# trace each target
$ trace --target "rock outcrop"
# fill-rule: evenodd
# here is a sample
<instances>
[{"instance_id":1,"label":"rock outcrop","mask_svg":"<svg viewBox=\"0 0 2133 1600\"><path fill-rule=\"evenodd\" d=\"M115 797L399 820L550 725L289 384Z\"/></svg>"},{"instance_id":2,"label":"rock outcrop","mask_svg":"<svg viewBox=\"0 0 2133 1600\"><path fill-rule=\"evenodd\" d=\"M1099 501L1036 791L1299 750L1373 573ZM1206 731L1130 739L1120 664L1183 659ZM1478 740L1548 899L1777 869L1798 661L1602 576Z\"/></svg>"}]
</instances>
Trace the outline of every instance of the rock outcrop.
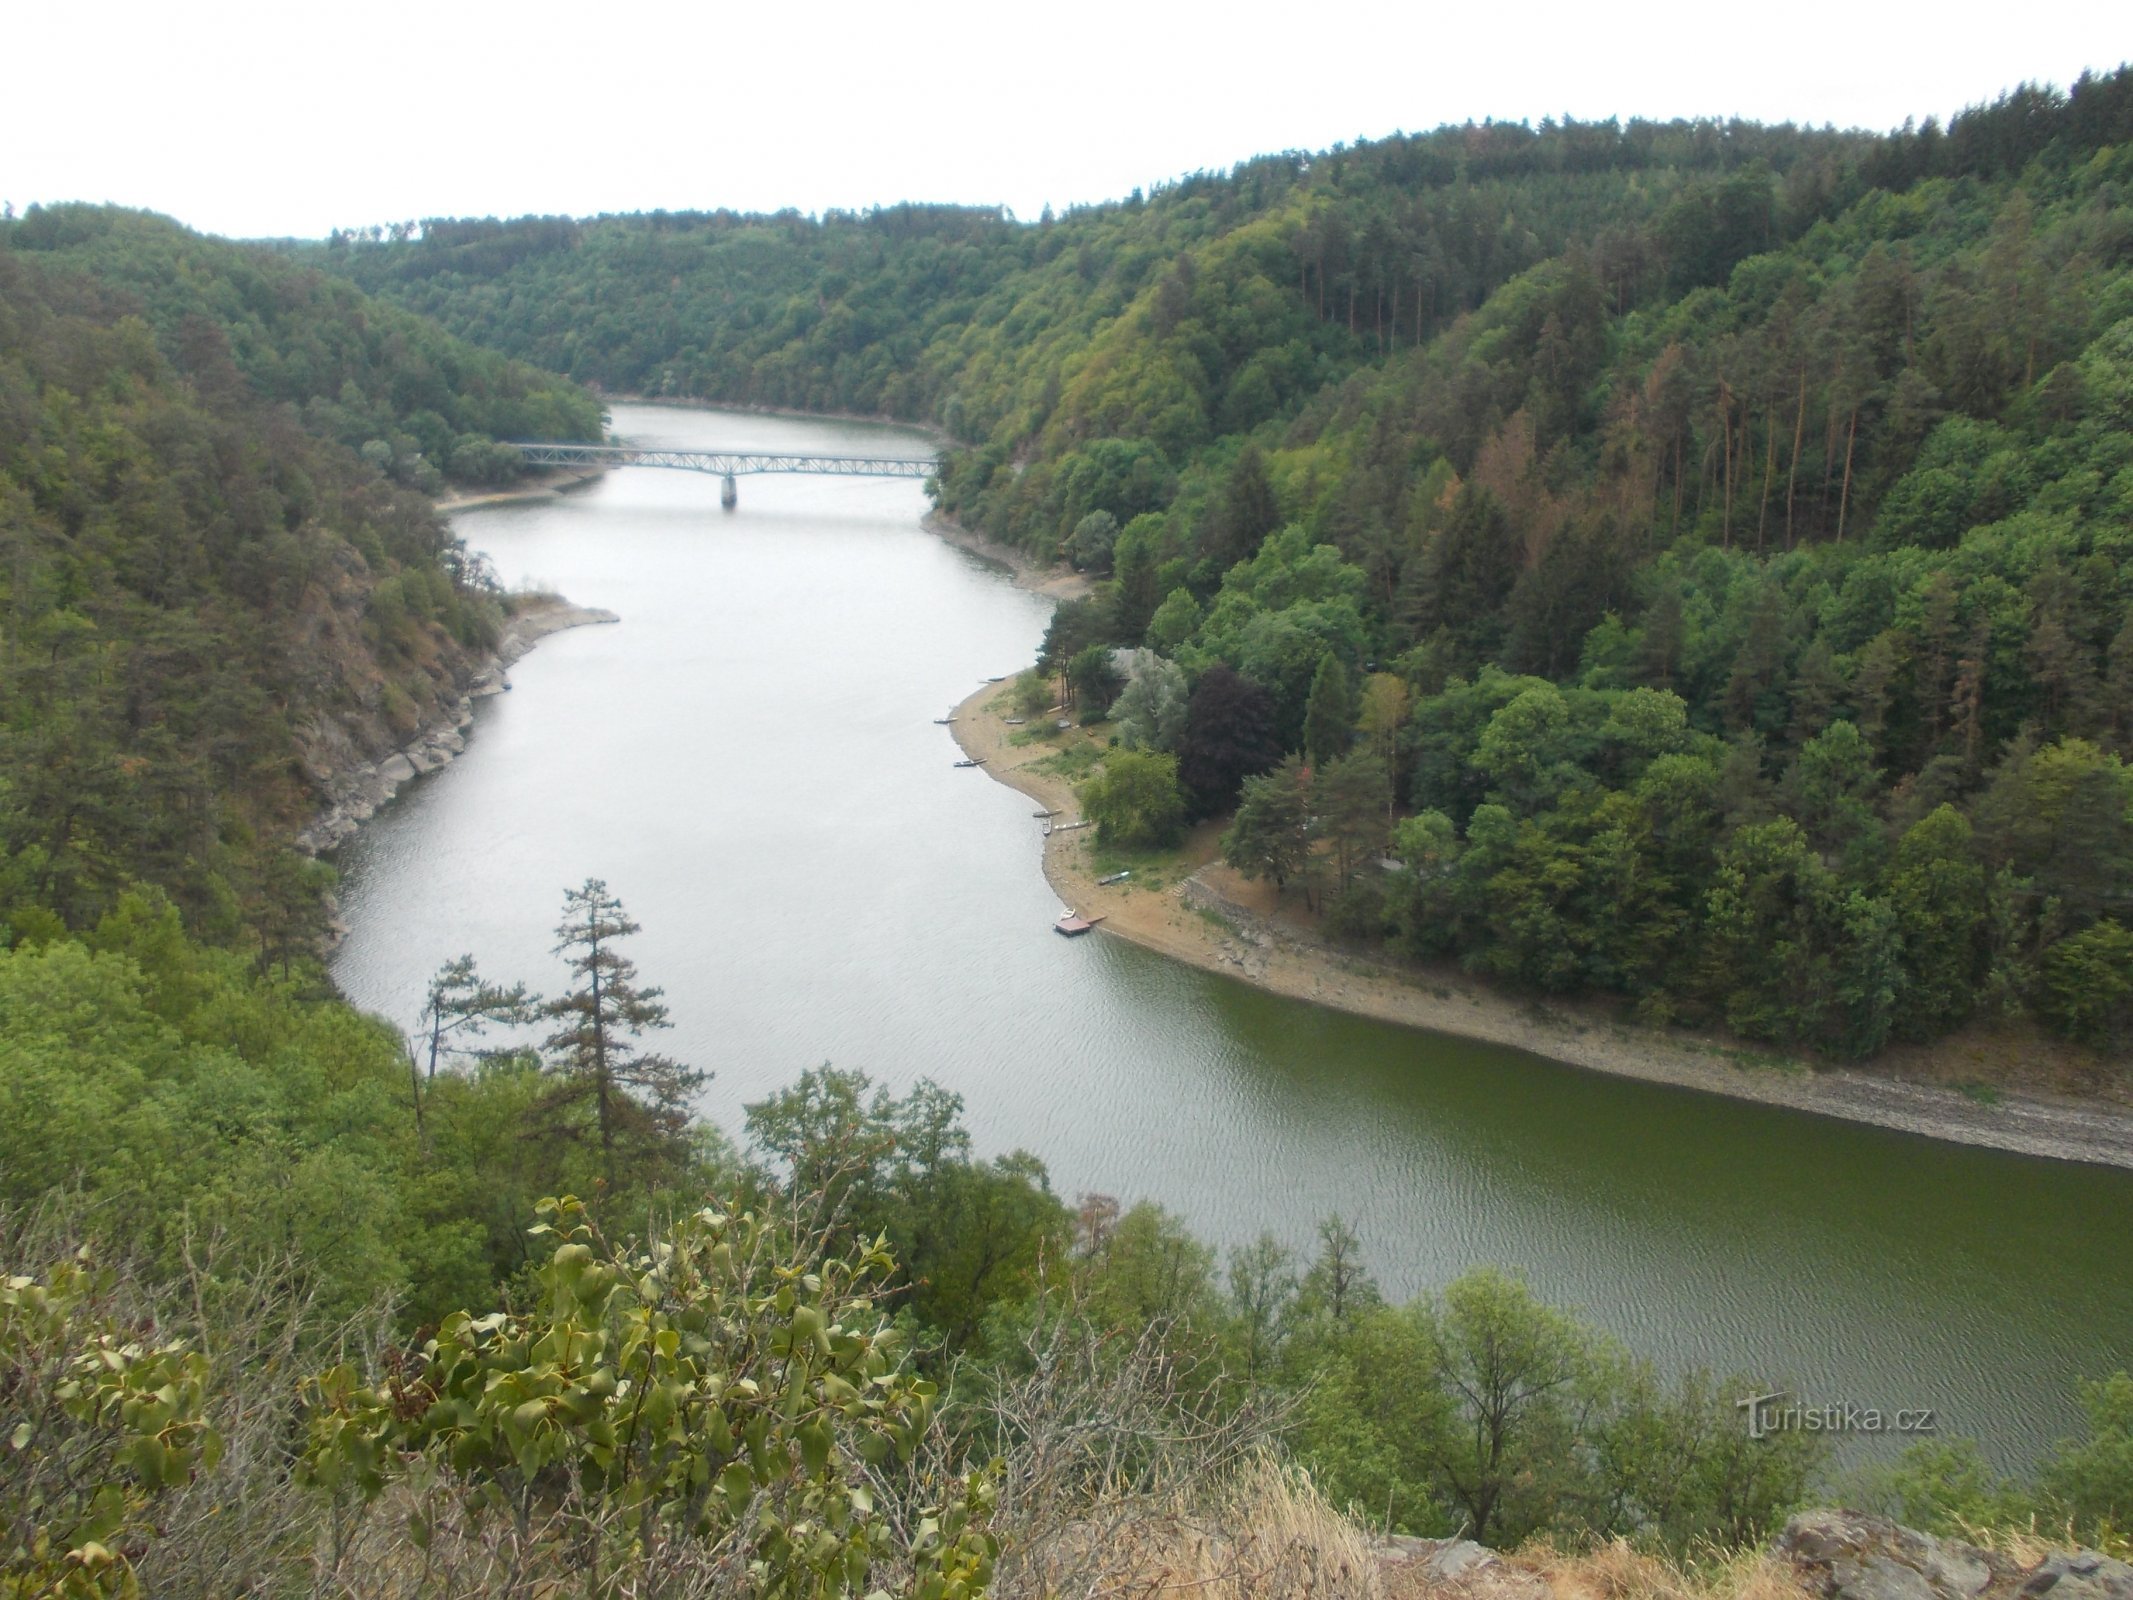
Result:
<instances>
[{"instance_id":1,"label":"rock outcrop","mask_svg":"<svg viewBox=\"0 0 2133 1600\"><path fill-rule=\"evenodd\" d=\"M347 738L312 740L307 772L327 803L295 840L297 850L312 856L340 845L411 779L445 765L466 749L465 730L474 719L473 701L509 690L508 670L542 638L567 628L618 622L614 612L559 603L528 611L509 621L497 646L466 681L466 691L445 707L445 716L430 721L405 746L372 762L354 758Z\"/></svg>"},{"instance_id":2,"label":"rock outcrop","mask_svg":"<svg viewBox=\"0 0 2133 1600\"><path fill-rule=\"evenodd\" d=\"M2133 1600L2133 1566L2089 1550L2059 1551L2025 1561L2007 1553L1914 1531L1884 1518L1845 1510L1817 1510L1794 1517L1770 1547L1768 1560L1782 1577L1814 1600ZM1386 1537L1370 1544L1385 1600L1588 1600L1591 1595L1623 1592L1609 1574L1613 1556L1606 1549L1578 1557L1505 1555L1469 1540ZM1618 1545L1614 1553L1633 1562L1642 1560Z\"/></svg>"},{"instance_id":3,"label":"rock outcrop","mask_svg":"<svg viewBox=\"0 0 2133 1600\"><path fill-rule=\"evenodd\" d=\"M1773 1553L1791 1566L1807 1590L1825 1600L2041 1600L2133 1600L2133 1566L2090 1551L2056 1552L2027 1565L2003 1553L1917 1532L1883 1518L1840 1510L1823 1510L1795 1516L1774 1543Z\"/></svg>"}]
</instances>

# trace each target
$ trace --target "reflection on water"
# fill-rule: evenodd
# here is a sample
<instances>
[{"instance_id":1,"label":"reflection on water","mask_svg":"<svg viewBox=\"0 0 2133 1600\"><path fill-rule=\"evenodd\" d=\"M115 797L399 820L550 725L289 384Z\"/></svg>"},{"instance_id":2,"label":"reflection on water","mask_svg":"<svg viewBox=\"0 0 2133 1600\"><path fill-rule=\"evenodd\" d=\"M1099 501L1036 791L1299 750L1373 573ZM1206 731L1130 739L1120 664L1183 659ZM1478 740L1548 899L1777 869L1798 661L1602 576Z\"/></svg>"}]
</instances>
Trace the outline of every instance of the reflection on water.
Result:
<instances>
[{"instance_id":1,"label":"reflection on water","mask_svg":"<svg viewBox=\"0 0 2133 1600\"><path fill-rule=\"evenodd\" d=\"M356 1002L406 1021L437 964L471 950L491 975L555 985L552 929L565 885L604 876L645 926L633 953L673 1004L669 1052L714 1072L702 1109L732 1129L743 1105L826 1059L901 1086L927 1075L963 1094L980 1148L1026 1147L1046 1159L1059 1189L1157 1198L1225 1245L1268 1229L1299 1249L1335 1209L1357 1224L1388 1292L1405 1296L1485 1261L1504 1265L1658 1359L1788 1378L1809 1401L1939 1408L1947 1428L1981 1435L2011 1465L2073 1425L2072 1378L2133 1363L2133 1175L2029 1161L1563 1069L1511 1051L1395 1029L1262 994L1107 938L1057 940L1029 801L954 761L940 715L980 681L1031 660L1048 607L917 525L925 503L915 483L794 477L742 479L738 510L724 514L711 476L630 469L558 500L463 513L457 527L512 583L535 582L621 614L623 625L555 635L514 670L515 692L483 703L466 757L414 785L342 854L348 938L333 970ZM616 429L647 443L910 453L909 434L858 425L623 406Z\"/></svg>"}]
</instances>

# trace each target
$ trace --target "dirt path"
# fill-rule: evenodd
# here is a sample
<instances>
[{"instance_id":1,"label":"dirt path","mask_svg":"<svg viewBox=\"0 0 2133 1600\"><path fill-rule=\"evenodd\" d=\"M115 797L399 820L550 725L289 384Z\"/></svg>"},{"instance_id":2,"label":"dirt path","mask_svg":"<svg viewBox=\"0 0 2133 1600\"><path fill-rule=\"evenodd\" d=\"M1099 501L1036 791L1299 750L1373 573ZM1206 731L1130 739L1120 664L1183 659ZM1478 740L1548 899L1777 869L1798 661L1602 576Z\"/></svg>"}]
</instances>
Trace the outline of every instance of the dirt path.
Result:
<instances>
[{"instance_id":1,"label":"dirt path","mask_svg":"<svg viewBox=\"0 0 2133 1600\"><path fill-rule=\"evenodd\" d=\"M1044 873L1067 907L1104 920L1101 929L1171 957L1278 993L1393 1023L1510 1046L1569 1065L1970 1144L2047 1157L2133 1168L2133 1112L2117 1105L2030 1093L1978 1098L1944 1084L1844 1070L1822 1070L1741 1049L1737 1042L1683 1032L1657 1033L1590 1007L1543 1006L1483 987L1455 969L1419 968L1327 947L1262 884L1247 883L1219 862L1216 828L1206 824L1187 839L1175 866L1113 886L1099 886L1092 829L1055 830L1045 842ZM1071 780L1041 766L1060 749L1095 741L1080 729L1017 745L1007 685L987 685L957 707L952 730L969 758L983 760L987 772L1071 823L1079 814Z\"/></svg>"}]
</instances>

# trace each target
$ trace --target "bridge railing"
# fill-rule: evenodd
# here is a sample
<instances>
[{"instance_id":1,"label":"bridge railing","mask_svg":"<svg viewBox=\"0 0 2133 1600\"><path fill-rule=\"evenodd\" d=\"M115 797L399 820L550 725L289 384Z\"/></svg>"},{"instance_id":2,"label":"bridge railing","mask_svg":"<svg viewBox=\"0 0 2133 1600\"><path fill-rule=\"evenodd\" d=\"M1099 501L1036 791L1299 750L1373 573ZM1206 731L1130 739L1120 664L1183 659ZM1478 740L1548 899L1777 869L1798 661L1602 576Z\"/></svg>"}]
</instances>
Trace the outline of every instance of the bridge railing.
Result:
<instances>
[{"instance_id":1,"label":"bridge railing","mask_svg":"<svg viewBox=\"0 0 2133 1600\"><path fill-rule=\"evenodd\" d=\"M526 463L533 466L582 467L629 465L703 472L726 477L778 473L925 479L938 471L937 458L872 457L807 453L676 449L619 445L597 445L515 442Z\"/></svg>"}]
</instances>

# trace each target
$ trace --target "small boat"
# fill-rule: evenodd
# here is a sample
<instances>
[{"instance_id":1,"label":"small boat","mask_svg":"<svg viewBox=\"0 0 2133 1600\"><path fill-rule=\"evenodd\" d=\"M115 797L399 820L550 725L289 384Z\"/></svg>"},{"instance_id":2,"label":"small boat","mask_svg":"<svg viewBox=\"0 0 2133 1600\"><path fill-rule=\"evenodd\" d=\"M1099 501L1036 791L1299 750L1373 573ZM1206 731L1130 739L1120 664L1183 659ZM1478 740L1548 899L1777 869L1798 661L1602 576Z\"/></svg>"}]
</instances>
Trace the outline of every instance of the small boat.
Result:
<instances>
[{"instance_id":1,"label":"small boat","mask_svg":"<svg viewBox=\"0 0 2133 1600\"><path fill-rule=\"evenodd\" d=\"M1070 910L1064 910L1061 916L1054 924L1054 930L1063 936L1074 937L1084 934L1105 919L1102 915L1091 918L1079 916Z\"/></svg>"},{"instance_id":2,"label":"small boat","mask_svg":"<svg viewBox=\"0 0 2133 1600\"><path fill-rule=\"evenodd\" d=\"M1128 868L1098 879L1098 886L1110 886L1123 882L1131 877L1131 872Z\"/></svg>"},{"instance_id":3,"label":"small boat","mask_svg":"<svg viewBox=\"0 0 2133 1600\"><path fill-rule=\"evenodd\" d=\"M1040 810L1031 814L1035 817L1041 819L1047 819L1062 814L1056 810Z\"/></svg>"},{"instance_id":4,"label":"small boat","mask_svg":"<svg viewBox=\"0 0 2133 1600\"><path fill-rule=\"evenodd\" d=\"M984 680L988 683L992 683L996 684L1006 681L1006 675L989 677Z\"/></svg>"},{"instance_id":5,"label":"small boat","mask_svg":"<svg viewBox=\"0 0 2133 1600\"><path fill-rule=\"evenodd\" d=\"M953 716L933 719L934 725L948 725L954 723L957 719Z\"/></svg>"},{"instance_id":6,"label":"small boat","mask_svg":"<svg viewBox=\"0 0 2133 1600\"><path fill-rule=\"evenodd\" d=\"M953 764L957 768L971 768L983 766L987 758L971 759L960 759Z\"/></svg>"},{"instance_id":7,"label":"small boat","mask_svg":"<svg viewBox=\"0 0 2133 1600\"><path fill-rule=\"evenodd\" d=\"M1005 726L1020 726L1025 725L1028 719L1018 717L1005 719Z\"/></svg>"},{"instance_id":8,"label":"small boat","mask_svg":"<svg viewBox=\"0 0 2133 1600\"><path fill-rule=\"evenodd\" d=\"M1056 723L1055 726L1058 731L1067 731L1071 729L1072 725L1071 720L1064 718L1059 718Z\"/></svg>"}]
</instances>

